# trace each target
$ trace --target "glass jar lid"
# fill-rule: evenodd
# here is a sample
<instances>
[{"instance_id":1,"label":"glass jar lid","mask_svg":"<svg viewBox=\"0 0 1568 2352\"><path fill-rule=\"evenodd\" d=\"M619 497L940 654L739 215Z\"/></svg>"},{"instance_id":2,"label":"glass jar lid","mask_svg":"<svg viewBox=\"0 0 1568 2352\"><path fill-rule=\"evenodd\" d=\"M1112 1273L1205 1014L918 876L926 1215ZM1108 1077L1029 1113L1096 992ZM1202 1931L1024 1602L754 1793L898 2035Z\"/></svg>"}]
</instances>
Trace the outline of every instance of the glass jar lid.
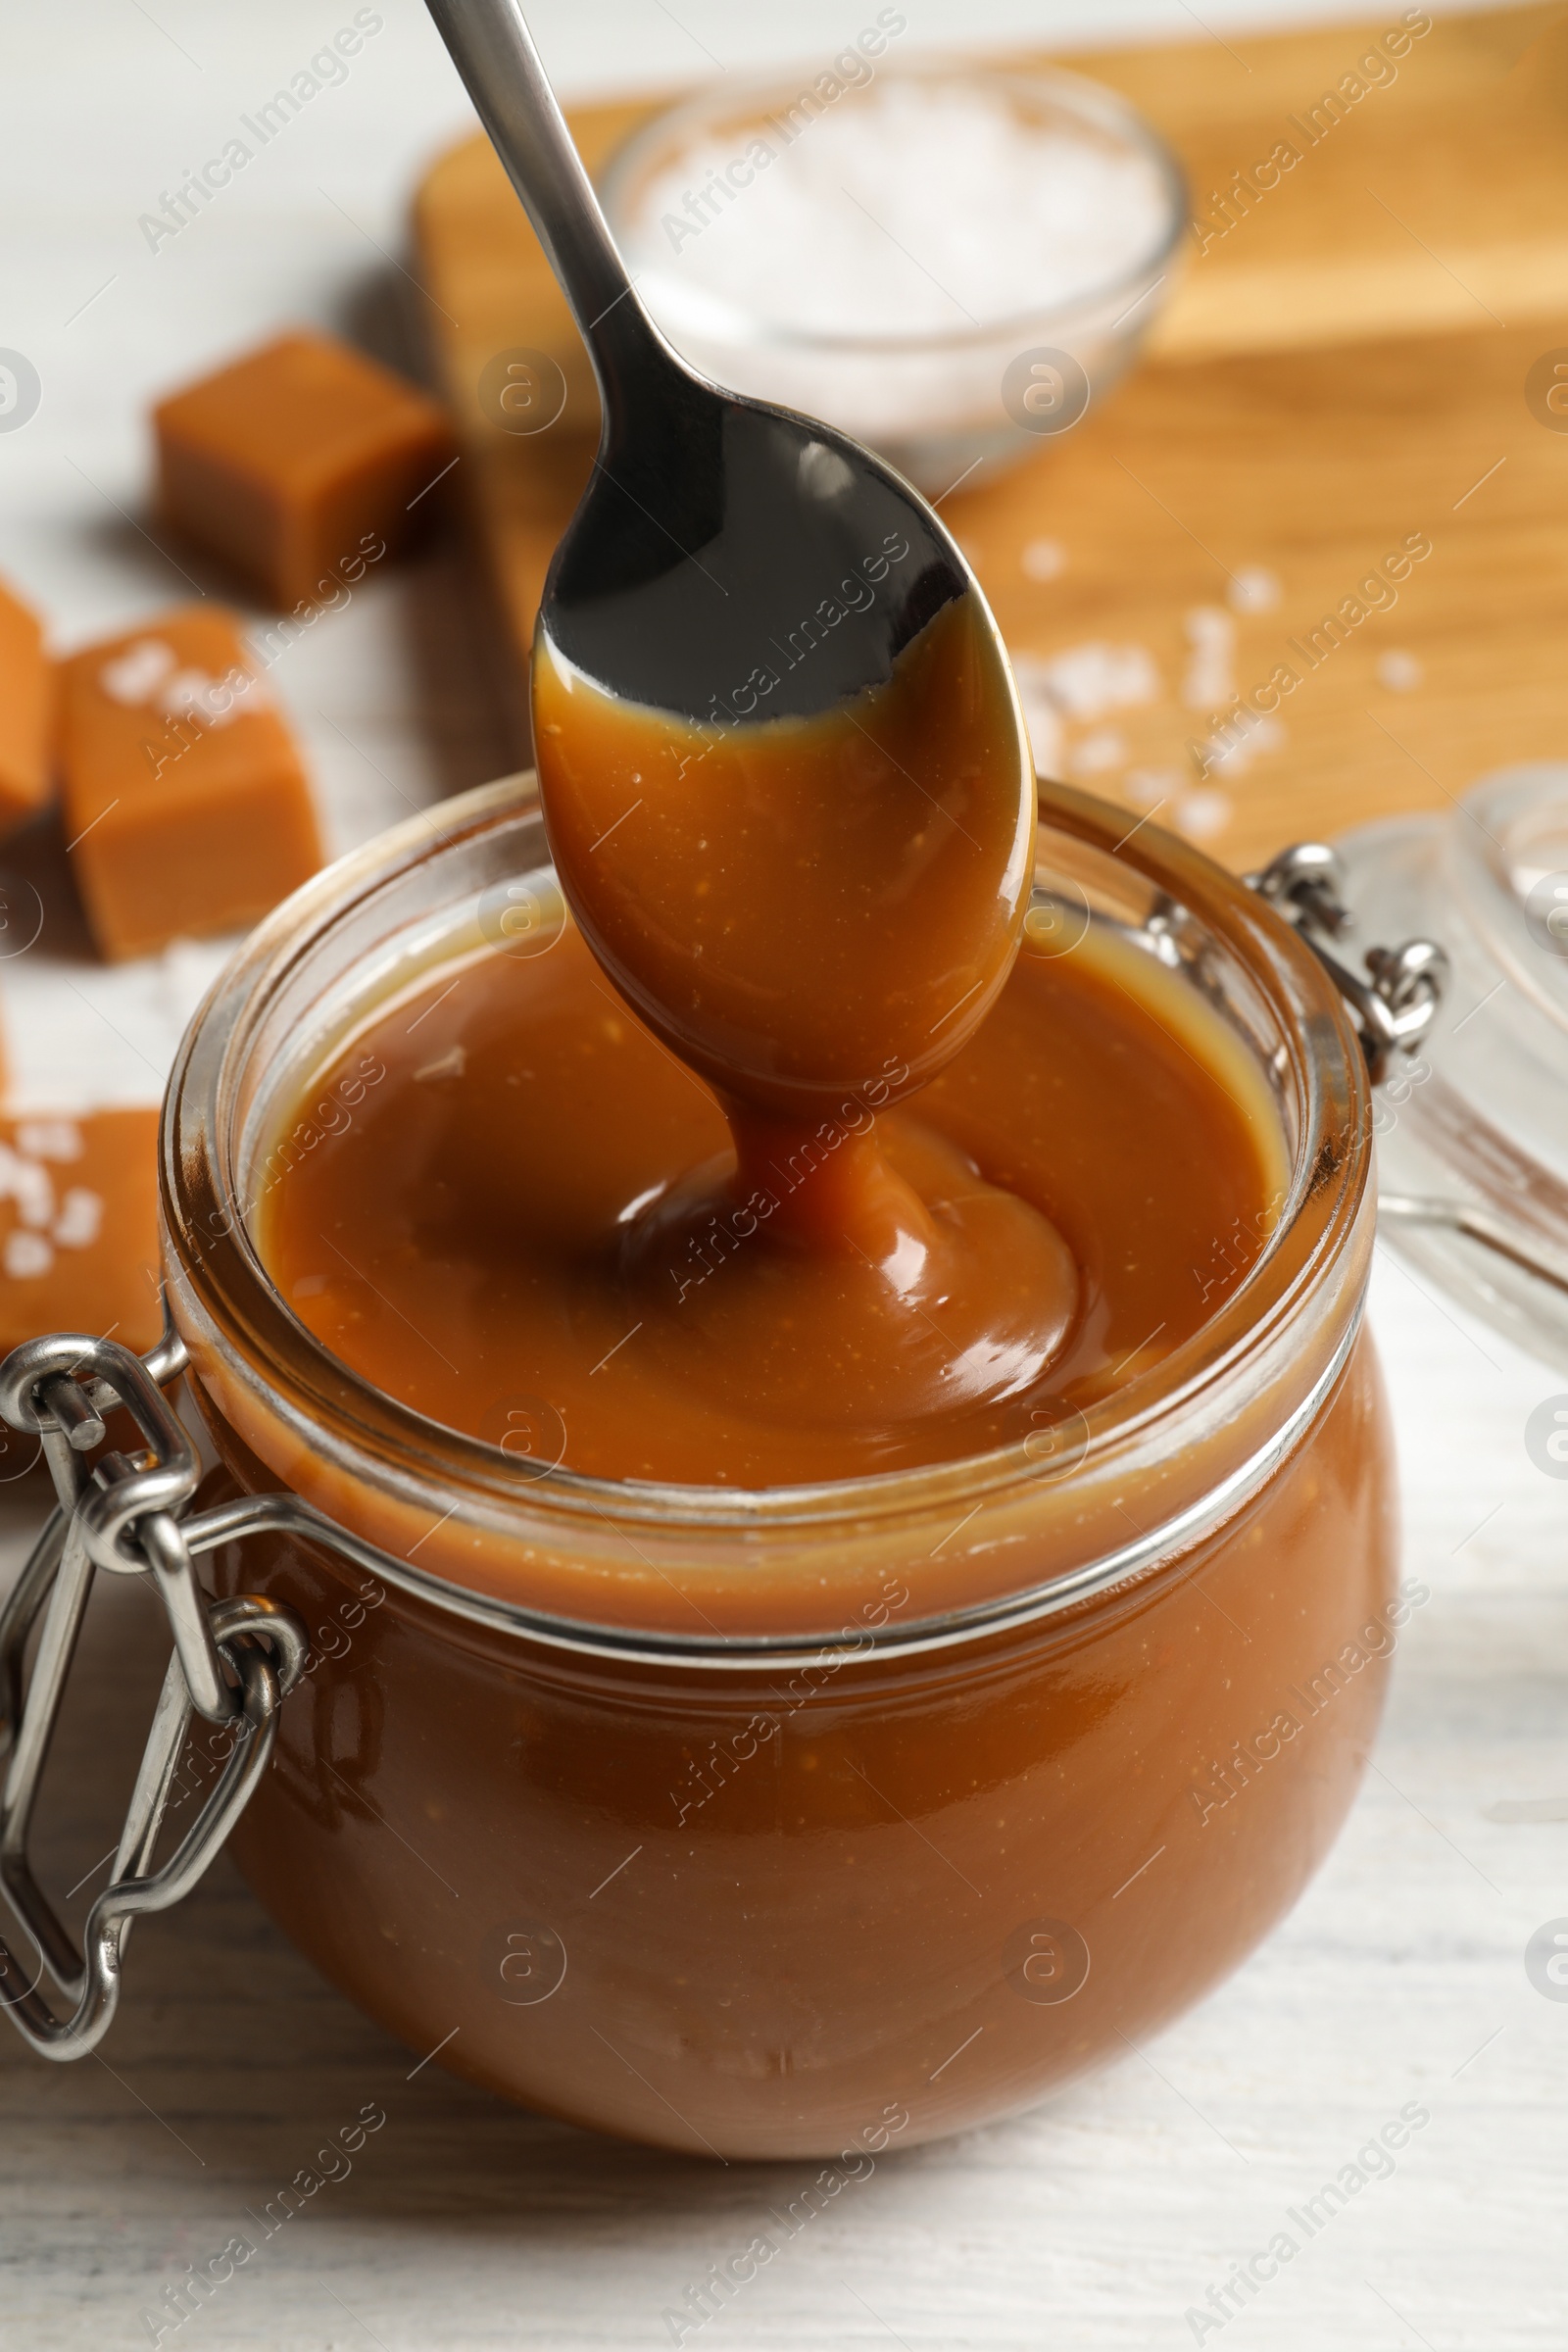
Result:
<instances>
[{"instance_id":1,"label":"glass jar lid","mask_svg":"<svg viewBox=\"0 0 1568 2352\"><path fill-rule=\"evenodd\" d=\"M1452 977L1418 1053L1394 1076L1377 1107L1380 1219L1385 1239L1454 1299L1514 1341L1568 1370L1568 763L1539 762L1495 771L1445 812L1383 820L1352 831L1336 844L1357 931L1363 939L1419 936L1442 942Z\"/></svg>"}]
</instances>

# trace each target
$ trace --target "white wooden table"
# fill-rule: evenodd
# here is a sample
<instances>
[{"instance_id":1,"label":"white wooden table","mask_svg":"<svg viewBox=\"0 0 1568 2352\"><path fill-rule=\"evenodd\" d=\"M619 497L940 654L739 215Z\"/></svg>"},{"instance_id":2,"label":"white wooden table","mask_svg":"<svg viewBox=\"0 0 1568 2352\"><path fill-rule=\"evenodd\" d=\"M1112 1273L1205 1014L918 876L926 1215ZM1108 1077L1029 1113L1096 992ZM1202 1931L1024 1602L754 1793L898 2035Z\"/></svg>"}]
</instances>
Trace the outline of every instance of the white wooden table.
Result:
<instances>
[{"instance_id":1,"label":"white wooden table","mask_svg":"<svg viewBox=\"0 0 1568 2352\"><path fill-rule=\"evenodd\" d=\"M1410 2100L1432 2121L1215 2338L1275 2348L1508 2352L1568 2342L1568 2010L1526 1981L1526 1939L1568 1907L1568 1494L1527 1459L1523 1423L1560 1380L1454 1317L1385 1262L1373 1298L1403 1448L1409 1565L1432 1589L1403 1638L1389 1720L1348 1833L1301 1907L1238 1978L1138 2058L1021 2121L880 2162L702 2333L708 2347L1050 2347L1052 2352L1151 2352L1195 2341L1190 2313ZM411 2060L316 1979L221 1862L184 1912L138 1928L122 2015L102 2058L52 2070L0 2032L0 2348L146 2345L187 2265L205 2265L368 2101L388 2117L342 2179L276 2233L166 2347L655 2348L672 2340L662 2314L815 2168L718 2168L618 2146L512 2111ZM385 29L225 202L154 257L138 240L137 214L354 13L285 0L220 14L210 0L78 0L69 16L6 4L0 92L0 345L25 350L43 376L44 407L24 432L0 437L0 562L76 642L190 592L139 526L147 397L277 322L368 313L392 281L402 190L464 111L415 0L382 0ZM320 624L273 673L308 741L339 847L502 764L445 556L435 555ZM147 1596L121 1584L101 1594L53 1778L43 1852L54 1885L80 1881L110 1846L166 1643ZM545 44L570 89L690 75L704 46L730 64L840 42L861 20L822 0L784 11L714 0L602 0L589 9L537 8ZM986 38L1177 26L1180 0L1075 9L1039 0L908 5L915 32ZM0 1491L6 1574L43 1505L26 1485ZM179 972L134 1013L138 1051L166 1054ZM0 1010L24 1072L59 1051L29 1019L22 1038L0 968ZM118 1064L89 1006L71 1050ZM1206 0L1216 28L1267 11Z\"/></svg>"}]
</instances>

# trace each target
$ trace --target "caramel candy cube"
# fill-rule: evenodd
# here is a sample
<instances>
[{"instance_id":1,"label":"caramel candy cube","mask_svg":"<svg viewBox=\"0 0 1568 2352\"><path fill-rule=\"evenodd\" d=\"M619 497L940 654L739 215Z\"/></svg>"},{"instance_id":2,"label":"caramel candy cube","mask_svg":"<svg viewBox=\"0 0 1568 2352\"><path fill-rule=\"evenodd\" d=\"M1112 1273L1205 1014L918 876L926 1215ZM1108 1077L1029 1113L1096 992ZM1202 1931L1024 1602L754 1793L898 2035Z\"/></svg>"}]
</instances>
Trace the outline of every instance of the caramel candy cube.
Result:
<instances>
[{"instance_id":1,"label":"caramel candy cube","mask_svg":"<svg viewBox=\"0 0 1568 2352\"><path fill-rule=\"evenodd\" d=\"M0 1119L0 1354L44 1332L71 1331L115 1339L140 1353L152 1345L162 1330L156 1211L156 1138L159 1114L151 1107L103 1111L79 1118L45 1114Z\"/></svg>"},{"instance_id":2,"label":"caramel candy cube","mask_svg":"<svg viewBox=\"0 0 1568 2352\"><path fill-rule=\"evenodd\" d=\"M214 607L186 608L75 655L62 665L60 733L64 820L74 872L96 944L112 960L154 952L172 940L247 927L317 870L322 858L314 808L299 753L242 639L235 617Z\"/></svg>"},{"instance_id":3,"label":"caramel candy cube","mask_svg":"<svg viewBox=\"0 0 1568 2352\"><path fill-rule=\"evenodd\" d=\"M456 454L445 413L430 397L348 347L316 333L291 333L164 401L155 412L162 512L189 539L230 563L280 608L331 600L373 563L411 538L429 513L427 494Z\"/></svg>"},{"instance_id":4,"label":"caramel candy cube","mask_svg":"<svg viewBox=\"0 0 1568 2352\"><path fill-rule=\"evenodd\" d=\"M13 829L43 807L50 794L50 732L53 691L52 666L44 650L41 626L30 610L0 584L0 835Z\"/></svg>"}]
</instances>

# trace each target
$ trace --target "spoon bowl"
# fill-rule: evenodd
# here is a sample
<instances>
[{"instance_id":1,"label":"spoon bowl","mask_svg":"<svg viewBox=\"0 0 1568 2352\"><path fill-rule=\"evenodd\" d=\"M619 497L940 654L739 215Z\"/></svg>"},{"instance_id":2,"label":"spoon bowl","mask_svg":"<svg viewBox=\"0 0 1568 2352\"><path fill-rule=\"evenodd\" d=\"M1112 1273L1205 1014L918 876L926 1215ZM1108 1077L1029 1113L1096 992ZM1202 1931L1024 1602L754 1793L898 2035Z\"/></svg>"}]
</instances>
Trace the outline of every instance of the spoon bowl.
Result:
<instances>
[{"instance_id":1,"label":"spoon bowl","mask_svg":"<svg viewBox=\"0 0 1568 2352\"><path fill-rule=\"evenodd\" d=\"M925 503L882 462L825 424L723 391L701 380L664 349L653 326L635 402L612 411L590 486L553 562L539 624L555 650L603 688L636 704L706 723L814 716L889 680L899 656L945 606L978 592L956 546Z\"/></svg>"}]
</instances>

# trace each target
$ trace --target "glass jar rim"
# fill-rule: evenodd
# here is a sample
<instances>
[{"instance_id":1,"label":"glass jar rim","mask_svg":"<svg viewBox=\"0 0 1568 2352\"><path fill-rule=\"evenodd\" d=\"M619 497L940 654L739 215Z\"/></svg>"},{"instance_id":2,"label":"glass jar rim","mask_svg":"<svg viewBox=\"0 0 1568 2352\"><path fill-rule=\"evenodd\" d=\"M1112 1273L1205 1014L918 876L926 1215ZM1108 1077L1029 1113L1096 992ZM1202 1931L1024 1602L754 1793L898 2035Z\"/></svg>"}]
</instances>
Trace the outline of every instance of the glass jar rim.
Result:
<instances>
[{"instance_id":1,"label":"glass jar rim","mask_svg":"<svg viewBox=\"0 0 1568 2352\"><path fill-rule=\"evenodd\" d=\"M656 1533L804 1532L822 1526L896 1525L903 1516L975 1503L1043 1475L1026 1440L956 1460L829 1483L750 1491L606 1480L559 1467L519 1488L514 1466L499 1447L431 1420L364 1380L307 1330L270 1281L246 1223L227 1131L237 1071L270 995L340 919L444 850L537 809L535 779L524 773L460 796L379 837L317 876L260 926L214 986L186 1036L166 1097L160 1138L160 1187L172 1305L188 1339L199 1324L308 1432L366 1473L392 1465L443 1495L502 1510L521 1504L560 1523L603 1521ZM1348 1250L1368 1183L1372 1117L1361 1051L1340 998L1307 949L1265 903L1197 850L1147 823L1127 833L1123 810L1064 785L1040 782L1040 820L1046 831L1116 859L1169 905L1196 912L1269 997L1295 1070L1298 1121L1286 1204L1251 1267L1190 1340L1089 1411L1087 1445L1099 1452L1158 1442L1197 1396L1247 1369ZM390 1579L456 1610L573 1646L636 1651L647 1628L567 1619L516 1606L451 1577L387 1559ZM1277 1450L1272 1439L1210 1494L1208 1514L1186 1513L1048 1587L1072 1598L1142 1571L1160 1539L1192 1542L1254 1492ZM1067 1604L1034 1589L940 1614L946 1639ZM655 1641L659 1654L774 1654L785 1638L719 1635ZM1354 1332L1355 1300L1330 1364L1289 1417L1293 1445L1331 1392ZM905 1649L920 1640L924 1619L884 1635Z\"/></svg>"},{"instance_id":2,"label":"glass jar rim","mask_svg":"<svg viewBox=\"0 0 1568 2352\"><path fill-rule=\"evenodd\" d=\"M1189 188L1183 165L1161 134L1121 92L1065 69L1044 66L1022 71L931 53L886 67L887 79L956 81L1047 97L1100 129L1113 133L1155 166L1167 203L1163 224L1145 252L1112 275L1056 304L1029 308L977 325L909 334L834 333L786 327L757 313L733 312L750 344L825 357L932 357L985 349L998 341L1048 336L1114 303L1168 268L1189 227ZM622 250L631 258L638 247L625 207L628 190L651 150L673 134L706 124L716 111L727 119L788 89L788 81L771 74L697 91L632 127L596 176L604 209Z\"/></svg>"}]
</instances>

